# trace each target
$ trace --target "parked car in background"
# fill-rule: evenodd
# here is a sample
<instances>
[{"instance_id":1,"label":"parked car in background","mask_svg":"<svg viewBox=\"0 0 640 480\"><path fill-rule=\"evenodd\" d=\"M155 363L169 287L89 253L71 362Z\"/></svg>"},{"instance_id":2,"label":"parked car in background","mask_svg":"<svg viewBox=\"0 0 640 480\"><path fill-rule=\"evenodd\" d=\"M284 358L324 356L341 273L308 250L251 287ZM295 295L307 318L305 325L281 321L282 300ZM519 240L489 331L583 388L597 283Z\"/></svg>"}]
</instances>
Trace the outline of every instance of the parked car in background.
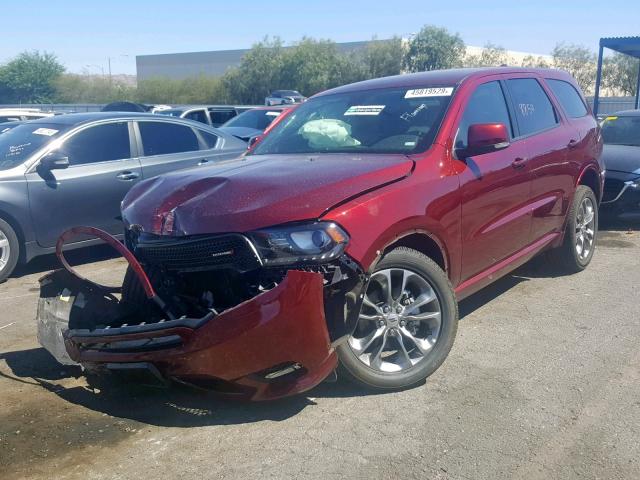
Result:
<instances>
[{"instance_id":1,"label":"parked car in background","mask_svg":"<svg viewBox=\"0 0 640 480\"><path fill-rule=\"evenodd\" d=\"M28 109L0 108L0 124L8 122L24 121L54 116L54 113L50 112L43 112L37 109Z\"/></svg>"},{"instance_id":2,"label":"parked car in background","mask_svg":"<svg viewBox=\"0 0 640 480\"><path fill-rule=\"evenodd\" d=\"M35 256L52 252L59 234L71 226L85 224L101 228L116 235L122 233L123 228L120 216L120 203L129 189L144 179L186 168L201 166L236 157L246 151L246 144L232 136L195 122L148 114L96 112L58 116L27 122L0 135L0 279L7 278L19 260L28 261ZM70 247L78 247L90 243L80 241Z\"/></svg>"},{"instance_id":3,"label":"parked car in background","mask_svg":"<svg viewBox=\"0 0 640 480\"><path fill-rule=\"evenodd\" d=\"M223 124L219 129L244 141L248 142L253 138L262 134L276 118L284 112L293 107L278 106L280 107L257 107L242 113Z\"/></svg>"},{"instance_id":4,"label":"parked car in background","mask_svg":"<svg viewBox=\"0 0 640 480\"><path fill-rule=\"evenodd\" d=\"M218 127L222 125L239 114L252 108L251 106L183 106L164 109L154 112L157 114L170 116L188 119L209 125L213 127Z\"/></svg>"},{"instance_id":5,"label":"parked car in background","mask_svg":"<svg viewBox=\"0 0 640 480\"><path fill-rule=\"evenodd\" d=\"M113 102L106 105L100 110L103 112L123 112L144 113L149 111L151 107L147 105L134 102L126 101L116 101L118 102Z\"/></svg>"},{"instance_id":6,"label":"parked car in background","mask_svg":"<svg viewBox=\"0 0 640 480\"><path fill-rule=\"evenodd\" d=\"M603 157L606 169L603 205L608 212L615 214L630 212L640 213L640 110L626 110L606 117L602 126L602 134L604 142Z\"/></svg>"},{"instance_id":7,"label":"parked car in background","mask_svg":"<svg viewBox=\"0 0 640 480\"><path fill-rule=\"evenodd\" d=\"M265 105L270 106L280 105L297 104L304 102L307 98L298 92L294 90L274 90L269 96L265 98Z\"/></svg>"},{"instance_id":8,"label":"parked car in background","mask_svg":"<svg viewBox=\"0 0 640 480\"><path fill-rule=\"evenodd\" d=\"M602 181L600 129L574 79L563 71L502 68L423 72L367 81L319 93L284 117L245 157L200 171L178 172L140 183L129 192L121 206L131 267L124 281L122 302L136 310L125 317L116 307L96 321L94 312L101 311L101 295L87 301L89 284L76 283L67 271L43 278L40 306L41 341L54 355L64 349L59 340L64 333L67 360L115 369L139 368L149 375L266 400L308 390L331 374L340 362L342 374L369 388L390 389L414 385L433 373L446 358L457 335L458 302L548 249L558 267L573 273L587 268L594 254ZM62 309L61 291L69 302L81 295L84 308L73 320L58 317L49 322Z\"/></svg>"}]
</instances>

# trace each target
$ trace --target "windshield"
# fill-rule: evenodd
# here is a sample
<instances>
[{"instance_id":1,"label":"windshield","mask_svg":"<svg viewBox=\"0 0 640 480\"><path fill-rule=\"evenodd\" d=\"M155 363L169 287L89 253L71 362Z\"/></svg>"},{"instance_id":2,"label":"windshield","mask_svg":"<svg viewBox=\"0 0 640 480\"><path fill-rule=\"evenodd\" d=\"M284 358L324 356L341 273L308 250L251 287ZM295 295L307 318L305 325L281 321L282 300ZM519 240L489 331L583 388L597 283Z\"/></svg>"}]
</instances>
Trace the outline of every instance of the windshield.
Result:
<instances>
[{"instance_id":1,"label":"windshield","mask_svg":"<svg viewBox=\"0 0 640 480\"><path fill-rule=\"evenodd\" d=\"M265 130L281 112L280 110L266 110L261 109L257 110L253 110L247 111L233 118L223 125L225 127L242 127L260 130Z\"/></svg>"},{"instance_id":2,"label":"windshield","mask_svg":"<svg viewBox=\"0 0 640 480\"><path fill-rule=\"evenodd\" d=\"M605 144L640 146L640 116L610 116L605 119L602 128L603 139Z\"/></svg>"},{"instance_id":3,"label":"windshield","mask_svg":"<svg viewBox=\"0 0 640 480\"><path fill-rule=\"evenodd\" d=\"M453 87L427 87L418 89L392 88L341 93L317 97L303 104L280 123L256 147L252 154L319 153L416 153L428 149L432 144L453 92Z\"/></svg>"},{"instance_id":4,"label":"windshield","mask_svg":"<svg viewBox=\"0 0 640 480\"><path fill-rule=\"evenodd\" d=\"M72 126L56 124L46 124L38 122L37 124L27 123L18 126L0 135L0 170L7 170L15 167L21 164L28 159L30 155L67 131Z\"/></svg>"},{"instance_id":5,"label":"windshield","mask_svg":"<svg viewBox=\"0 0 640 480\"><path fill-rule=\"evenodd\" d=\"M180 117L180 115L186 110L176 109L165 109L167 110L163 110L155 112L157 114L166 115L176 117Z\"/></svg>"}]
</instances>

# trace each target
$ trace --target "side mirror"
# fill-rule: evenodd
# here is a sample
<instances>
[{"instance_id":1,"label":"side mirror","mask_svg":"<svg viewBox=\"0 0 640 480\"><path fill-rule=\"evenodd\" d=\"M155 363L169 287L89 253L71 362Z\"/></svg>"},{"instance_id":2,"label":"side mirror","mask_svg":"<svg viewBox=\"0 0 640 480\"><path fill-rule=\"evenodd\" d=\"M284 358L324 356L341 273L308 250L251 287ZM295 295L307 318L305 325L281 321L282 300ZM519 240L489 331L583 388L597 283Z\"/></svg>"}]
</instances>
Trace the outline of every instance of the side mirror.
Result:
<instances>
[{"instance_id":1,"label":"side mirror","mask_svg":"<svg viewBox=\"0 0 640 480\"><path fill-rule=\"evenodd\" d=\"M473 124L469 126L467 138L467 147L462 149L457 152L461 158L465 158L501 150L509 146L509 138L506 126L501 123L488 123L484 124Z\"/></svg>"},{"instance_id":2,"label":"side mirror","mask_svg":"<svg viewBox=\"0 0 640 480\"><path fill-rule=\"evenodd\" d=\"M247 150L252 150L255 145L261 140L263 135L257 135L252 137L248 140Z\"/></svg>"},{"instance_id":3,"label":"side mirror","mask_svg":"<svg viewBox=\"0 0 640 480\"><path fill-rule=\"evenodd\" d=\"M65 155L59 152L53 151L44 156L40 161L40 168L49 171L54 170L67 169L70 165L68 156Z\"/></svg>"}]
</instances>

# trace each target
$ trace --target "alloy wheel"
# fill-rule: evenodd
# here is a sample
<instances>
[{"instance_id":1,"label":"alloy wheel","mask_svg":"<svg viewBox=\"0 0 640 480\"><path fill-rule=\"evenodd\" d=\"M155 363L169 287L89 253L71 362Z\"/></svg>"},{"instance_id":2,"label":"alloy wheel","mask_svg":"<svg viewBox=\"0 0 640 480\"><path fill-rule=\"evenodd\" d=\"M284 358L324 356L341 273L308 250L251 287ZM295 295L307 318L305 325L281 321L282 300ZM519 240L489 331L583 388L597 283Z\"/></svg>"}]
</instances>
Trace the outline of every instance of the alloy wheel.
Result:
<instances>
[{"instance_id":1,"label":"alloy wheel","mask_svg":"<svg viewBox=\"0 0 640 480\"><path fill-rule=\"evenodd\" d=\"M587 259L591 253L594 245L595 237L595 208L591 198L585 197L580 204L576 219L575 232L576 244L575 246L578 257L583 261Z\"/></svg>"},{"instance_id":2,"label":"alloy wheel","mask_svg":"<svg viewBox=\"0 0 640 480\"><path fill-rule=\"evenodd\" d=\"M360 361L374 370L387 373L400 372L413 367L426 358L438 340L441 328L442 314L439 299L434 289L428 280L413 271L401 268L390 268L376 272L372 275L365 294L356 329L347 342Z\"/></svg>"},{"instance_id":3,"label":"alloy wheel","mask_svg":"<svg viewBox=\"0 0 640 480\"><path fill-rule=\"evenodd\" d=\"M0 229L0 272L4 269L8 263L10 258L11 250L9 240L5 234Z\"/></svg>"}]
</instances>

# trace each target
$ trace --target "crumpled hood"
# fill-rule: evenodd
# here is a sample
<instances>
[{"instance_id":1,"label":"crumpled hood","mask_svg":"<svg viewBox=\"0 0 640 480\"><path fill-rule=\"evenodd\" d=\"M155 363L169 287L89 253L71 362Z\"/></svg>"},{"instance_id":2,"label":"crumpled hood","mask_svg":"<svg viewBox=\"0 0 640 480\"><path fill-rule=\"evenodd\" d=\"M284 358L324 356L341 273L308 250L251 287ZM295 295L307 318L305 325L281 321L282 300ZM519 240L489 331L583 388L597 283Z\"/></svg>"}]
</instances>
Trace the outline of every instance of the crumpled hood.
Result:
<instances>
[{"instance_id":1,"label":"crumpled hood","mask_svg":"<svg viewBox=\"0 0 640 480\"><path fill-rule=\"evenodd\" d=\"M122 205L123 219L127 225L139 225L144 232L161 234L162 224L170 218L174 228L167 229L175 235L190 235L231 232L243 232L294 221L318 218L336 204L387 183L409 175L413 167L413 161L404 155L375 155L324 154L320 155L254 155L214 165L181 171L147 180L136 185L125 198Z\"/></svg>"},{"instance_id":2,"label":"crumpled hood","mask_svg":"<svg viewBox=\"0 0 640 480\"><path fill-rule=\"evenodd\" d=\"M264 131L258 129L247 127L219 127L219 130L234 136L243 140L247 140L255 136L260 135Z\"/></svg>"},{"instance_id":3,"label":"crumpled hood","mask_svg":"<svg viewBox=\"0 0 640 480\"><path fill-rule=\"evenodd\" d=\"M607 170L629 173L636 173L640 174L640 147L633 146L608 144L604 146L602 156Z\"/></svg>"}]
</instances>

